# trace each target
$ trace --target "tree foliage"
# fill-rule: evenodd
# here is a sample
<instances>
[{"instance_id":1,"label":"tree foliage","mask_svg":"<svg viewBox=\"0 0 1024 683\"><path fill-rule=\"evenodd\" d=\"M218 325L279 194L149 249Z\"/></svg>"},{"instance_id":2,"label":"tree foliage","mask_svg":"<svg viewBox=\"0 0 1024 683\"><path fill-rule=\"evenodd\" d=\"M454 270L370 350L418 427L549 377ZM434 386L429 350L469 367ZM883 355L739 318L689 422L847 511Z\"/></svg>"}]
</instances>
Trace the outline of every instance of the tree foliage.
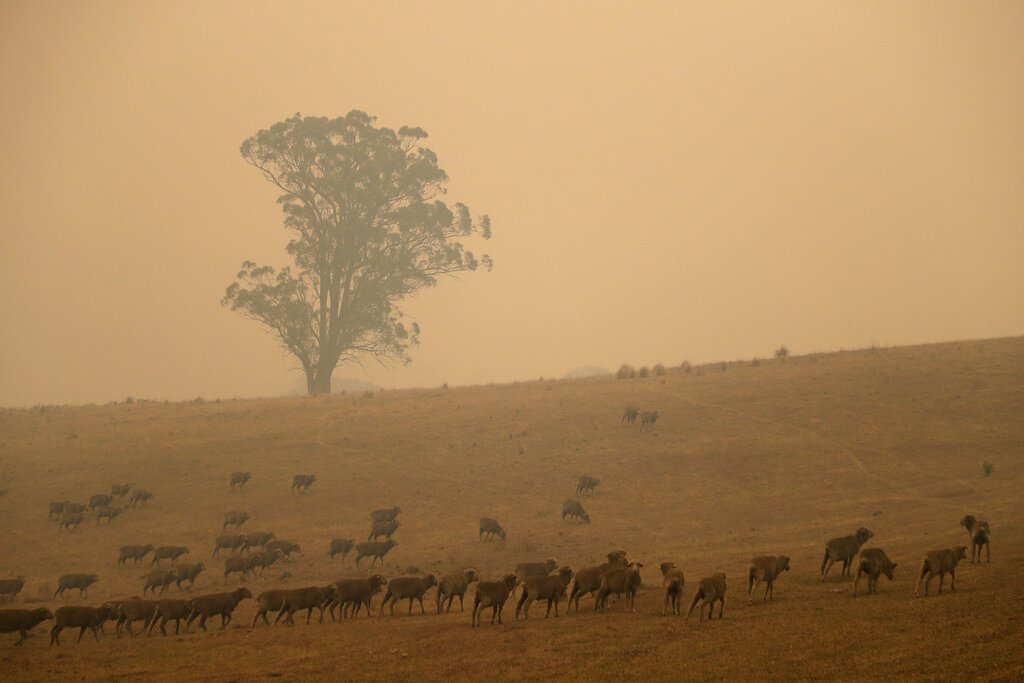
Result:
<instances>
[{"instance_id":1,"label":"tree foliage","mask_svg":"<svg viewBox=\"0 0 1024 683\"><path fill-rule=\"evenodd\" d=\"M329 393L331 373L341 362L368 355L382 362L409 362L408 347L418 344L420 331L417 323L407 324L398 303L417 290L436 285L438 277L493 265L488 255L477 257L457 240L474 235L490 238L490 220L485 214L474 221L467 206L457 202L451 209L442 199L448 179L433 152L420 144L428 135L420 128L403 127L396 131L374 125L375 118L357 110L336 119L294 116L246 139L240 149L243 158L282 192L277 201L284 213L284 226L292 235L286 249L295 264L278 269L246 261L221 303L267 326L304 368L310 393Z\"/></svg>"}]
</instances>

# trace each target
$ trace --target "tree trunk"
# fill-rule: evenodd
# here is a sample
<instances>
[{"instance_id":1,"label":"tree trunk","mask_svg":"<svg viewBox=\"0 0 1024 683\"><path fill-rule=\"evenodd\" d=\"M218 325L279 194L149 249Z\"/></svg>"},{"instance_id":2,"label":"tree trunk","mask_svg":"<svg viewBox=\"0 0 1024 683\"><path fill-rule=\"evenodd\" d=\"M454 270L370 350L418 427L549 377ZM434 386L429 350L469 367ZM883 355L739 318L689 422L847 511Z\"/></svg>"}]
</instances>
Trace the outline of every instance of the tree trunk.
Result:
<instances>
[{"instance_id":1,"label":"tree trunk","mask_svg":"<svg viewBox=\"0 0 1024 683\"><path fill-rule=\"evenodd\" d=\"M315 375L311 377L307 373L307 387L310 395L331 394L331 379L334 367L322 364L315 369Z\"/></svg>"},{"instance_id":2,"label":"tree trunk","mask_svg":"<svg viewBox=\"0 0 1024 683\"><path fill-rule=\"evenodd\" d=\"M308 368L304 370L306 376L307 388L307 392L309 395L313 395L317 393L315 390L316 383L315 378L315 368Z\"/></svg>"}]
</instances>

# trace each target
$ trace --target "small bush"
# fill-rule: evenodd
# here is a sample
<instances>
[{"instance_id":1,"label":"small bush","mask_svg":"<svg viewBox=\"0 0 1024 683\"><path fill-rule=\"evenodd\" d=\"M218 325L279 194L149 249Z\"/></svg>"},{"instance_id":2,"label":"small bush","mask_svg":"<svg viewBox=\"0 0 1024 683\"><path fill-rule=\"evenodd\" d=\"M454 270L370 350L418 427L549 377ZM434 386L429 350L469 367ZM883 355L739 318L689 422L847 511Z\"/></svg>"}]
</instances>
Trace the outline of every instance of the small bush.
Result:
<instances>
[{"instance_id":1,"label":"small bush","mask_svg":"<svg viewBox=\"0 0 1024 683\"><path fill-rule=\"evenodd\" d=\"M650 373L649 369L645 365L637 371L636 376L642 378L648 377Z\"/></svg>"},{"instance_id":2,"label":"small bush","mask_svg":"<svg viewBox=\"0 0 1024 683\"><path fill-rule=\"evenodd\" d=\"M783 359L787 357L789 353L788 349L783 345L778 348L775 352L775 358Z\"/></svg>"},{"instance_id":3,"label":"small bush","mask_svg":"<svg viewBox=\"0 0 1024 683\"><path fill-rule=\"evenodd\" d=\"M721 362L720 366L722 374L723 373L724 373L728 370L728 366L729 366L728 362Z\"/></svg>"},{"instance_id":4,"label":"small bush","mask_svg":"<svg viewBox=\"0 0 1024 683\"><path fill-rule=\"evenodd\" d=\"M627 364L623 364L618 370L616 375L618 379L627 379L635 376L635 371L631 366Z\"/></svg>"},{"instance_id":5,"label":"small bush","mask_svg":"<svg viewBox=\"0 0 1024 683\"><path fill-rule=\"evenodd\" d=\"M683 371L688 374L692 372L692 366L690 362L688 361L684 361L680 366Z\"/></svg>"},{"instance_id":6,"label":"small bush","mask_svg":"<svg viewBox=\"0 0 1024 683\"><path fill-rule=\"evenodd\" d=\"M986 460L983 464L984 475L989 476L994 469L994 464Z\"/></svg>"},{"instance_id":7,"label":"small bush","mask_svg":"<svg viewBox=\"0 0 1024 683\"><path fill-rule=\"evenodd\" d=\"M666 367L661 363L659 363L654 366L652 371L655 376L662 376L666 375Z\"/></svg>"}]
</instances>

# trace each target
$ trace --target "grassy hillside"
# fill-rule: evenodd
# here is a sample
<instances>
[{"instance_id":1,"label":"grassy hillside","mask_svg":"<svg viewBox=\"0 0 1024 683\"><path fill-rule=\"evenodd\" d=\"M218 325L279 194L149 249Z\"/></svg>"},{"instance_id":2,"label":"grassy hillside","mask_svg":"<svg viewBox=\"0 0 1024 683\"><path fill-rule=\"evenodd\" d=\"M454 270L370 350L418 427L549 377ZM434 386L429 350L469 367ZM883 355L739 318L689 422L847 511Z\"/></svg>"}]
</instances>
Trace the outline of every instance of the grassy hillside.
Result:
<instances>
[{"instance_id":1,"label":"grassy hillside","mask_svg":"<svg viewBox=\"0 0 1024 683\"><path fill-rule=\"evenodd\" d=\"M207 563L193 594L223 590L223 561L209 559L226 510L249 510L247 531L268 530L302 545L303 553L246 582L254 594L271 587L308 585L368 572L326 556L331 537L366 539L371 509L401 505L398 545L385 559L384 573L451 572L474 566L483 578L497 579L520 561L552 557L575 568L598 564L609 550L623 548L646 565L636 614L626 613L620 600L603 616L590 611L546 620L536 604L529 621L513 623L509 604L504 625L472 630L465 614L384 617L306 626L249 629L255 605L244 601L227 631L115 640L111 626L98 644L65 631L61 648L47 648L49 621L18 649L16 633L0 639L0 668L6 677L41 679L80 677L214 678L293 674L308 678L618 678L626 675L659 678L1024 678L1024 338L837 353L669 371L667 376L622 381L610 377L312 398L45 408L0 411L0 571L28 577L17 606L95 604L140 593L146 567L117 567L118 548L124 544L188 545L187 560ZM883 578L877 596L852 598L850 581L834 570L823 586L817 579L825 542L866 525L898 566L893 583ZM956 594L913 599L915 578L925 551L967 542L959 520L966 512L991 520L994 538L991 565L960 564ZM700 578L722 567L730 578L724 620L708 624L661 616L660 561L672 560L685 571L687 600ZM130 509L109 525L90 518L72 534L46 518L49 501L83 501L119 482L131 482L156 494L146 508ZM777 581L774 603L746 605L745 574L752 554L790 554L792 569ZM582 473L602 479L595 493L580 496L592 524L562 522L559 511ZM60 573L99 573L89 596L50 600ZM509 534L505 543L479 543L476 522L482 514L499 519ZM652 427L620 423L626 404L662 413ZM302 496L288 490L297 473L316 473L318 481ZM231 493L227 480L234 469L254 473L245 491Z\"/></svg>"}]
</instances>

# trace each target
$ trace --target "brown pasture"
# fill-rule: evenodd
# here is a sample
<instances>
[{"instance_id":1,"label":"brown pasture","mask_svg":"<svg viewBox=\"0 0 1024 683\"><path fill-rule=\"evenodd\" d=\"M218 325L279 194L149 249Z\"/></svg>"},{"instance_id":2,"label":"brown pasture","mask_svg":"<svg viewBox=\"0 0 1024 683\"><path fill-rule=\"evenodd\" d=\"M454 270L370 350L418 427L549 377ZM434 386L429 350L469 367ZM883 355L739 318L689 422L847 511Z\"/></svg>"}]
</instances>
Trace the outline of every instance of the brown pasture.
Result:
<instances>
[{"instance_id":1,"label":"brown pasture","mask_svg":"<svg viewBox=\"0 0 1024 683\"><path fill-rule=\"evenodd\" d=\"M574 567L601 564L609 551L623 548L646 565L634 615L619 601L597 615L586 598L579 614L543 619L543 605L534 605L529 621L513 622L514 604L506 604L503 625L470 628L471 585L465 613L379 616L376 595L372 618L249 629L256 603L244 601L224 633L214 617L208 631L114 639L112 624L98 643L65 631L61 647L48 648L48 621L16 648L17 634L0 634L0 671L5 679L245 680L283 675L312 679L397 680L572 679L1024 679L1024 337L834 353L669 370L667 376L620 380L610 377L319 397L174 403L152 402L0 411L0 576L24 574L28 581L13 607L95 604L140 594L148 564L117 566L120 545L189 545L184 561L207 564L191 593L172 586L163 597L231 590L241 583L238 573L223 584L223 552L210 559L226 510L247 510L253 515L242 531L266 530L303 548L245 583L255 595L268 588L313 585L372 572L445 574L474 566L483 580L497 580L519 561L552 558ZM882 547L898 565L894 581L880 580L878 595L851 597L852 582L834 567L824 585L817 580L825 541L862 526L876 534L866 545ZM992 522L992 563L958 566L956 592L914 599L915 577L925 552L966 542L958 520L967 512ZM686 607L699 579L720 568L729 576L723 621L661 616L660 561L673 560L686 574ZM47 518L50 501L84 501L124 480L155 493L148 505L126 509L114 524L96 525L91 516L71 534ZM327 558L331 538L366 539L372 509L401 505L395 546L382 568ZM752 555L789 554L792 570L779 576L773 602L746 604L746 570ZM561 507L583 473L602 479L600 488L580 496L592 524L562 522ZM50 599L60 574L98 573L87 598ZM494 517L507 529L507 542L480 542L479 517ZM653 426L621 424L625 405L661 412ZM318 483L300 496L289 491L296 473L316 473ZM229 475L239 469L254 474L243 491L229 490Z\"/></svg>"}]
</instances>

